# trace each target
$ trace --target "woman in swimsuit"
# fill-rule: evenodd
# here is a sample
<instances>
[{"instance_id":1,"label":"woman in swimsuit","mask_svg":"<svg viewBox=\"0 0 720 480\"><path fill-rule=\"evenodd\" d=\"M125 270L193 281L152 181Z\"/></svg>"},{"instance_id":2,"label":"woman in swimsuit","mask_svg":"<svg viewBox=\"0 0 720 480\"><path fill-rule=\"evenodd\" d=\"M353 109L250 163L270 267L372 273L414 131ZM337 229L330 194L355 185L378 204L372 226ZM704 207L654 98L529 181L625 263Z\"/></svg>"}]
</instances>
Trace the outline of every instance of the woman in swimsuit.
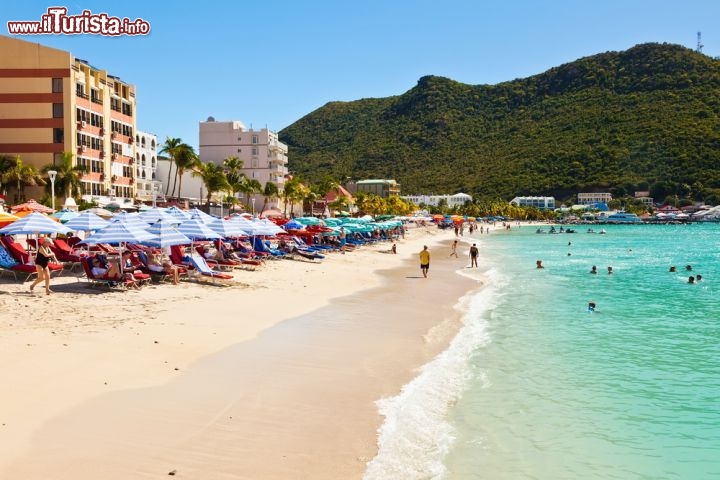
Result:
<instances>
[{"instance_id":1,"label":"woman in swimsuit","mask_svg":"<svg viewBox=\"0 0 720 480\"><path fill-rule=\"evenodd\" d=\"M46 293L48 295L53 292L50 289L50 272L48 266L51 259L55 262L57 262L55 255L49 247L52 241L49 237L43 237L39 239L38 245L39 244L35 262L37 274L37 278L30 286L30 291L32 292L35 286L44 280Z\"/></svg>"}]
</instances>

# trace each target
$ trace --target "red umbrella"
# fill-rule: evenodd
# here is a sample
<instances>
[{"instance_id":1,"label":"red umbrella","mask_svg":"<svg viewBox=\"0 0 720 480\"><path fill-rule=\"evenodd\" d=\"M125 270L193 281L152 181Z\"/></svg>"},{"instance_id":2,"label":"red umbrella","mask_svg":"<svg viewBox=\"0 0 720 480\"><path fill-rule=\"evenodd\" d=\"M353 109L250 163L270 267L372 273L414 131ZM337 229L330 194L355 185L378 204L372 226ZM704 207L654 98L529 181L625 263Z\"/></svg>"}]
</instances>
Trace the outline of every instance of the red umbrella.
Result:
<instances>
[{"instance_id":1,"label":"red umbrella","mask_svg":"<svg viewBox=\"0 0 720 480\"><path fill-rule=\"evenodd\" d=\"M33 199L31 199L25 203L13 206L10 211L13 213L21 211L29 211L43 213L54 213L54 210L39 203Z\"/></svg>"}]
</instances>

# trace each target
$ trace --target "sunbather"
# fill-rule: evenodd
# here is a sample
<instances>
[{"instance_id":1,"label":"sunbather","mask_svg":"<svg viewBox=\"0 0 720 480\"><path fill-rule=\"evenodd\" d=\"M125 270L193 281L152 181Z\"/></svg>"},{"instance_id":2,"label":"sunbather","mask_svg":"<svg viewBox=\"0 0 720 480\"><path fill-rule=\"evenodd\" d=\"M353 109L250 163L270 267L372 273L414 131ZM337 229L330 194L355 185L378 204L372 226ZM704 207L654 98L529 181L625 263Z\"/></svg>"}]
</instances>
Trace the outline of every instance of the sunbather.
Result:
<instances>
[{"instance_id":1,"label":"sunbather","mask_svg":"<svg viewBox=\"0 0 720 480\"><path fill-rule=\"evenodd\" d=\"M91 258L91 272L94 277L99 279L123 281L124 280L132 280L134 289L138 287L134 282L136 280L131 273L122 273L119 264L115 262L104 263L99 257L95 256Z\"/></svg>"},{"instance_id":2,"label":"sunbather","mask_svg":"<svg viewBox=\"0 0 720 480\"><path fill-rule=\"evenodd\" d=\"M148 269L154 272L160 273L164 273L173 277L173 282L176 286L179 282L180 273L178 266L174 265L167 259L163 259L161 254L150 252L148 255Z\"/></svg>"}]
</instances>

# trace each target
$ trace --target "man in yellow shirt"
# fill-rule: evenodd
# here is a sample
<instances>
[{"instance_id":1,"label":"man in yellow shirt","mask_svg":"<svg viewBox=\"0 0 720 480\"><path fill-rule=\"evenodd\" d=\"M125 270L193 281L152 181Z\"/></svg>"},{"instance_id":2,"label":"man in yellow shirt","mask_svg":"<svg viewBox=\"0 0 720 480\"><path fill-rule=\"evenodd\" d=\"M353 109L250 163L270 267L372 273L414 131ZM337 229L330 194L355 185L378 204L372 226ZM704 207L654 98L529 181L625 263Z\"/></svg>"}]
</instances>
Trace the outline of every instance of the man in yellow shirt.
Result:
<instances>
[{"instance_id":1,"label":"man in yellow shirt","mask_svg":"<svg viewBox=\"0 0 720 480\"><path fill-rule=\"evenodd\" d=\"M424 277L427 278L427 274L429 269L430 257L430 253L427 246L424 246L424 249L419 253L420 261L420 267Z\"/></svg>"}]
</instances>

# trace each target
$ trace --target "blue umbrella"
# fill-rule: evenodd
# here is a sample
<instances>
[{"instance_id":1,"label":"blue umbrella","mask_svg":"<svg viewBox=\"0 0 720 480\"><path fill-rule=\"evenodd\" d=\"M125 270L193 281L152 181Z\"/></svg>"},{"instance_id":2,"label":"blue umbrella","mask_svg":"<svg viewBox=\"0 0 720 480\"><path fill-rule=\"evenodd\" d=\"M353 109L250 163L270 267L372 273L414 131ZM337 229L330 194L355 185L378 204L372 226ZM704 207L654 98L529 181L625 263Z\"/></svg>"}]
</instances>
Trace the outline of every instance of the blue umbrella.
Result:
<instances>
[{"instance_id":1,"label":"blue umbrella","mask_svg":"<svg viewBox=\"0 0 720 480\"><path fill-rule=\"evenodd\" d=\"M141 242L142 244L161 248L176 245L186 245L191 243L191 240L185 235L181 233L170 223L161 220L148 227L147 232L153 235L152 239Z\"/></svg>"},{"instance_id":2,"label":"blue umbrella","mask_svg":"<svg viewBox=\"0 0 720 480\"><path fill-rule=\"evenodd\" d=\"M191 215L187 212L175 206L166 209L164 212L176 218L180 223L191 218Z\"/></svg>"},{"instance_id":3,"label":"blue umbrella","mask_svg":"<svg viewBox=\"0 0 720 480\"><path fill-rule=\"evenodd\" d=\"M139 214L138 217L145 222L149 224L153 224L160 220L164 221L166 223L173 224L177 225L183 222L172 215L168 213L163 209L156 207L145 211Z\"/></svg>"},{"instance_id":4,"label":"blue umbrella","mask_svg":"<svg viewBox=\"0 0 720 480\"><path fill-rule=\"evenodd\" d=\"M303 229L304 227L305 226L301 223L294 220L291 220L282 226L286 229Z\"/></svg>"},{"instance_id":5,"label":"blue umbrella","mask_svg":"<svg viewBox=\"0 0 720 480\"><path fill-rule=\"evenodd\" d=\"M210 222L207 226L214 231L220 235L225 238L230 237L234 237L241 236L245 234L244 230L236 223L231 221L227 221L221 218L217 218Z\"/></svg>"},{"instance_id":6,"label":"blue umbrella","mask_svg":"<svg viewBox=\"0 0 720 480\"><path fill-rule=\"evenodd\" d=\"M206 239L216 239L221 237L220 235L211 229L205 224L197 218L192 218L184 222L176 228L179 232L189 237L192 241Z\"/></svg>"},{"instance_id":7,"label":"blue umbrella","mask_svg":"<svg viewBox=\"0 0 720 480\"><path fill-rule=\"evenodd\" d=\"M130 227L142 230L146 230L148 227L148 223L143 221L137 214L130 214L126 212L121 212L112 219L111 223L122 223Z\"/></svg>"},{"instance_id":8,"label":"blue umbrella","mask_svg":"<svg viewBox=\"0 0 720 480\"><path fill-rule=\"evenodd\" d=\"M79 213L72 210L66 209L61 210L50 215L50 216L58 219L61 223L65 223L70 220L79 216Z\"/></svg>"},{"instance_id":9,"label":"blue umbrella","mask_svg":"<svg viewBox=\"0 0 720 480\"><path fill-rule=\"evenodd\" d=\"M71 229L52 220L47 216L37 212L33 212L26 216L1 229L0 233L5 234L37 234L70 233Z\"/></svg>"},{"instance_id":10,"label":"blue umbrella","mask_svg":"<svg viewBox=\"0 0 720 480\"><path fill-rule=\"evenodd\" d=\"M203 223L207 224L213 221L216 217L214 217L202 211L197 208L193 208L189 213L191 218L199 218Z\"/></svg>"},{"instance_id":11,"label":"blue umbrella","mask_svg":"<svg viewBox=\"0 0 720 480\"><path fill-rule=\"evenodd\" d=\"M106 227L85 239L82 243L93 244L103 243L112 244L135 243L142 243L155 237L144 229L135 228L130 225L120 222L113 222Z\"/></svg>"},{"instance_id":12,"label":"blue umbrella","mask_svg":"<svg viewBox=\"0 0 720 480\"><path fill-rule=\"evenodd\" d=\"M82 212L76 217L66 222L65 226L69 228L73 231L92 231L99 230L108 226L110 222L90 211L87 210Z\"/></svg>"}]
</instances>

